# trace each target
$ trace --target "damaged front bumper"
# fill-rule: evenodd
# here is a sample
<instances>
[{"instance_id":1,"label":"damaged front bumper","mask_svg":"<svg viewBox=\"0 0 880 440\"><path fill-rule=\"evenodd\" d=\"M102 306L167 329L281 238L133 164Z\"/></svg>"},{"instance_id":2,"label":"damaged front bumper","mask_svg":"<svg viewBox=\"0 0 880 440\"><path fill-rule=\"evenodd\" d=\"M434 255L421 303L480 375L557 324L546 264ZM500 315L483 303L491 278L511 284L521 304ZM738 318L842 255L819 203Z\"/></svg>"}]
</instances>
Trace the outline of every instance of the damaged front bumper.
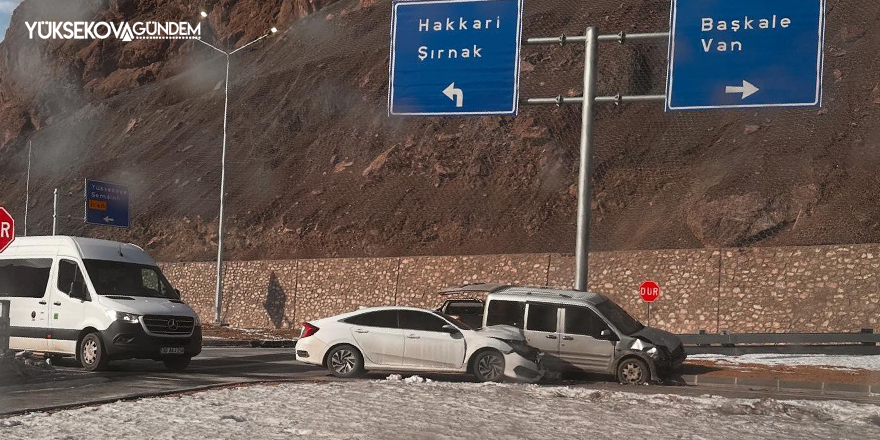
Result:
<instances>
[{"instance_id":1,"label":"damaged front bumper","mask_svg":"<svg viewBox=\"0 0 880 440\"><path fill-rule=\"evenodd\" d=\"M540 362L540 359L532 360L526 358L515 352L504 354L505 362L505 369L504 374L506 378L521 382L532 383L537 382L543 378L546 372Z\"/></svg>"}]
</instances>

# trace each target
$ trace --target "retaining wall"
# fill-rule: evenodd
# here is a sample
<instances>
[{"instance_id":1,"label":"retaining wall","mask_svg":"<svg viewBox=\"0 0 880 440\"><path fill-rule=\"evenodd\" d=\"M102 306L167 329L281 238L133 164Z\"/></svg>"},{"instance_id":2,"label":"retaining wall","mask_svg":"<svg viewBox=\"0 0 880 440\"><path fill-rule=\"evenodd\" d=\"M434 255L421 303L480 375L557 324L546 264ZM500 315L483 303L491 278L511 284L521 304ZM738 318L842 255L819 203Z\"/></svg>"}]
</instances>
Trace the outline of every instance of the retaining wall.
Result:
<instances>
[{"instance_id":1,"label":"retaining wall","mask_svg":"<svg viewBox=\"0 0 880 440\"><path fill-rule=\"evenodd\" d=\"M804 247L591 252L589 289L609 296L645 323L648 309L638 296L638 286L648 278L660 283L662 297L652 305L650 324L677 333L691 333L703 329L712 332L849 332L866 327L877 328L880 311L880 244ZM436 292L443 287L479 281L568 288L573 280L574 257L560 254L525 254L513 255L333 259L229 262L225 265L223 321L238 328L293 328L302 322L354 310L360 306L405 305L434 308L444 300ZM214 263L161 263L167 278L182 292L183 298L207 321L214 321L215 267Z\"/></svg>"}]
</instances>

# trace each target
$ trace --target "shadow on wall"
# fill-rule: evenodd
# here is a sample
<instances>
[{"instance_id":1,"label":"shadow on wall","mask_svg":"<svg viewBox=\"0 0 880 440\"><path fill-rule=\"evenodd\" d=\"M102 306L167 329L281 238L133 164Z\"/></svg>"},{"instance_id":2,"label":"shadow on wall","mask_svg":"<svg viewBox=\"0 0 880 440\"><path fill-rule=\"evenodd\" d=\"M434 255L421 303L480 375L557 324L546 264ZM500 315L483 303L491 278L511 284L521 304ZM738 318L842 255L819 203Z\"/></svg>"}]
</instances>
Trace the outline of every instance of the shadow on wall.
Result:
<instances>
[{"instance_id":1,"label":"shadow on wall","mask_svg":"<svg viewBox=\"0 0 880 440\"><path fill-rule=\"evenodd\" d=\"M285 309L287 297L286 293L280 283L274 271L270 275L264 307L272 323L276 329L282 328L285 321Z\"/></svg>"}]
</instances>

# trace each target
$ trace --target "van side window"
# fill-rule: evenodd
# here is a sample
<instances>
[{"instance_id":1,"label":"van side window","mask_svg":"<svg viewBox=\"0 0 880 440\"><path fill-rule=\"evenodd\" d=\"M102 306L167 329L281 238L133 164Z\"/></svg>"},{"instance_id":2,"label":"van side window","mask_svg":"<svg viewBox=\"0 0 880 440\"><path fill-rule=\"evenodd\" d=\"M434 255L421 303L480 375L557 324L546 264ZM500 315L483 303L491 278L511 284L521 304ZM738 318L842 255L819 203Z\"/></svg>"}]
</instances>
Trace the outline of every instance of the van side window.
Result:
<instances>
[{"instance_id":1,"label":"van side window","mask_svg":"<svg viewBox=\"0 0 880 440\"><path fill-rule=\"evenodd\" d=\"M52 263L52 259L16 259L12 260L0 260L0 297L15 297L38 298L44 297L49 281L50 271Z\"/></svg>"},{"instance_id":2,"label":"van side window","mask_svg":"<svg viewBox=\"0 0 880 440\"><path fill-rule=\"evenodd\" d=\"M580 307L566 307L565 312L565 333L575 335L584 335L598 338L601 331L608 328L607 324L595 313L591 309Z\"/></svg>"},{"instance_id":3,"label":"van side window","mask_svg":"<svg viewBox=\"0 0 880 440\"><path fill-rule=\"evenodd\" d=\"M78 266L75 262L68 260L59 260L58 280L58 284L57 286L58 290L70 296L74 283L78 281L82 283L83 277Z\"/></svg>"},{"instance_id":4,"label":"van side window","mask_svg":"<svg viewBox=\"0 0 880 440\"><path fill-rule=\"evenodd\" d=\"M531 330L545 332L557 332L557 317L558 305L529 303L529 308L527 330Z\"/></svg>"},{"instance_id":5,"label":"van side window","mask_svg":"<svg viewBox=\"0 0 880 440\"><path fill-rule=\"evenodd\" d=\"M524 322L525 303L516 301L493 300L489 302L486 326L499 325L509 325L522 329Z\"/></svg>"}]
</instances>

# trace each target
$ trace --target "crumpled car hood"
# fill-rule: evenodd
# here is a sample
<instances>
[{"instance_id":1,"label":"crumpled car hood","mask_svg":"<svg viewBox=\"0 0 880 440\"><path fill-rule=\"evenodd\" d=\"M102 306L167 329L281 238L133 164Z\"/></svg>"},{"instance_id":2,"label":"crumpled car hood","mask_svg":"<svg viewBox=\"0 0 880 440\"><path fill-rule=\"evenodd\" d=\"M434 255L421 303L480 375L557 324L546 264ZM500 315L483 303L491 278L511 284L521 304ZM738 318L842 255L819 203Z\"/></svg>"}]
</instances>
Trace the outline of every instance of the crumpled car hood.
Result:
<instances>
[{"instance_id":1,"label":"crumpled car hood","mask_svg":"<svg viewBox=\"0 0 880 440\"><path fill-rule=\"evenodd\" d=\"M475 331L475 333L481 336L504 340L508 340L525 341L525 337L522 330L516 327L505 325L496 325L485 327Z\"/></svg>"},{"instance_id":2,"label":"crumpled car hood","mask_svg":"<svg viewBox=\"0 0 880 440\"><path fill-rule=\"evenodd\" d=\"M649 327L644 327L643 329L632 335L635 337L643 337L655 345L666 347L668 350L673 351L681 342L680 338L669 332Z\"/></svg>"}]
</instances>

